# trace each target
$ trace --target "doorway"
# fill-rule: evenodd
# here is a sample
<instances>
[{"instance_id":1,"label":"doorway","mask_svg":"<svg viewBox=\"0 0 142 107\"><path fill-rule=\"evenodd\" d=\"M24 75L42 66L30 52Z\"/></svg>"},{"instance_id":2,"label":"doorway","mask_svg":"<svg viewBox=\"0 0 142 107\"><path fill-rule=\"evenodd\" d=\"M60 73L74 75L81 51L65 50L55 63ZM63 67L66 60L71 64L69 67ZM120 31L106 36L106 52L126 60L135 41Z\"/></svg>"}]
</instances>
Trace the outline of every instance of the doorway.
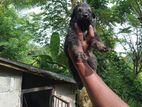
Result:
<instances>
[{"instance_id":1,"label":"doorway","mask_svg":"<svg viewBox=\"0 0 142 107\"><path fill-rule=\"evenodd\" d=\"M42 87L39 88L25 89L21 92L23 92L22 103L23 103L22 107L51 107L50 104L51 106L50 102L51 102L52 89L44 90L36 90L39 89L43 89L43 87L41 88Z\"/></svg>"}]
</instances>

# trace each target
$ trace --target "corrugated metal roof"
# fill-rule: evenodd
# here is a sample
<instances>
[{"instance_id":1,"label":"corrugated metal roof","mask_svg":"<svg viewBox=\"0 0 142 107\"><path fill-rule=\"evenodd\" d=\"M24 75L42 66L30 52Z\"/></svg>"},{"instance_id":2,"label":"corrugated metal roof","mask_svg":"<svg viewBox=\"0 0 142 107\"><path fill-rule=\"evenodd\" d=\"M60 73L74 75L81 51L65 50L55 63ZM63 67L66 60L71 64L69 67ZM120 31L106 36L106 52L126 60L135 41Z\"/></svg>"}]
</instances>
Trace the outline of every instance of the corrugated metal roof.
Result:
<instances>
[{"instance_id":1,"label":"corrugated metal roof","mask_svg":"<svg viewBox=\"0 0 142 107\"><path fill-rule=\"evenodd\" d=\"M2 58L0 56L0 69L7 68L5 69L10 69L14 70L18 72L18 71L27 73L31 73L31 74L40 76L45 78L49 78L57 81L68 82L66 83L76 84L75 80L74 79L63 75L48 71L34 67L30 65L19 62L13 61L8 59Z\"/></svg>"}]
</instances>

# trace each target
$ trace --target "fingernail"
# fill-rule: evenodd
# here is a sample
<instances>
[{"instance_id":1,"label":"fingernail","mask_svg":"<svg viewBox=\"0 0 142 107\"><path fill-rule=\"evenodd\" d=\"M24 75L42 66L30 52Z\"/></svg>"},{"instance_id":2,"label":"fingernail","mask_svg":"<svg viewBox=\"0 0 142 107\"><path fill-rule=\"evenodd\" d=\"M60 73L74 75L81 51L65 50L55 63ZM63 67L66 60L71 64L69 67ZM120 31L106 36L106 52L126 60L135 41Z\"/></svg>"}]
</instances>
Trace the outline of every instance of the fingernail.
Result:
<instances>
[{"instance_id":1,"label":"fingernail","mask_svg":"<svg viewBox=\"0 0 142 107\"><path fill-rule=\"evenodd\" d=\"M92 25L89 25L89 28L92 28Z\"/></svg>"}]
</instances>

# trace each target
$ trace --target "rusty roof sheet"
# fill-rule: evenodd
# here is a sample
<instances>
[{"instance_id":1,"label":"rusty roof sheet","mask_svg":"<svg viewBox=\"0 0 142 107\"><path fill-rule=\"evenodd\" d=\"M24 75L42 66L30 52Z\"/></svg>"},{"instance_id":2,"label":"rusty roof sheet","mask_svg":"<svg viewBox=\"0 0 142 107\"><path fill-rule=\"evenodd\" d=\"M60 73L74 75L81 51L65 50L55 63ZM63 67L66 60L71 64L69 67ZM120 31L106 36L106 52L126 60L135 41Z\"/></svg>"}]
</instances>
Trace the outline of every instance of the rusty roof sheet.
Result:
<instances>
[{"instance_id":1,"label":"rusty roof sheet","mask_svg":"<svg viewBox=\"0 0 142 107\"><path fill-rule=\"evenodd\" d=\"M57 81L60 81L73 84L76 84L75 80L73 78L69 77L56 73L48 71L34 67L30 65L19 62L13 61L8 59L2 58L0 56L0 69L4 68L11 69L18 71L27 73L31 73L31 74L40 76L45 78L49 78Z\"/></svg>"}]
</instances>

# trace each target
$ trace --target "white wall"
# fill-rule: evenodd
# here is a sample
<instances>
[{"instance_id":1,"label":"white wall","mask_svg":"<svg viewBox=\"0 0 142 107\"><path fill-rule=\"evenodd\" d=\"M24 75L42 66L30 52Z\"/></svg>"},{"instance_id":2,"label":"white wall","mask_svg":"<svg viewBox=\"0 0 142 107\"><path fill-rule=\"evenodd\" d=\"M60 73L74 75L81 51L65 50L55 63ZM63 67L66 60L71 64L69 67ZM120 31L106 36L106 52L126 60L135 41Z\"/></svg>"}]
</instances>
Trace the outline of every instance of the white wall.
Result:
<instances>
[{"instance_id":1,"label":"white wall","mask_svg":"<svg viewBox=\"0 0 142 107\"><path fill-rule=\"evenodd\" d=\"M0 70L0 107L21 107L21 84L22 80L21 82L22 78L21 75L13 72L8 71L10 72L5 71L7 72L4 72Z\"/></svg>"},{"instance_id":2,"label":"white wall","mask_svg":"<svg viewBox=\"0 0 142 107\"><path fill-rule=\"evenodd\" d=\"M66 84L62 85L64 84L58 84L60 85L56 85L55 88L54 93L52 94L56 95L66 101L70 102L70 107L75 107L75 87L70 84Z\"/></svg>"}]
</instances>

